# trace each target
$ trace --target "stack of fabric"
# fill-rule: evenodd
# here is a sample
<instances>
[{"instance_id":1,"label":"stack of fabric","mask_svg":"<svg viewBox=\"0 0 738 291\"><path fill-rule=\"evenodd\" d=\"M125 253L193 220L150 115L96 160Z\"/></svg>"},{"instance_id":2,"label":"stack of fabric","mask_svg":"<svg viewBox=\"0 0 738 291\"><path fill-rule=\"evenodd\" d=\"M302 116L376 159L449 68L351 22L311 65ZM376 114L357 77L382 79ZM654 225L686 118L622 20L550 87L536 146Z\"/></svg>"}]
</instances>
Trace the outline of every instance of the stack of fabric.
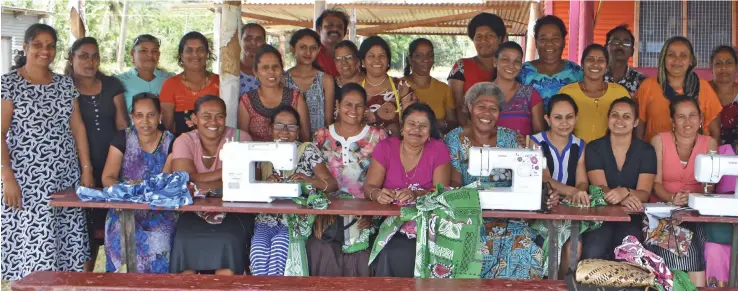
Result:
<instances>
[{"instance_id":1,"label":"stack of fabric","mask_svg":"<svg viewBox=\"0 0 738 291\"><path fill-rule=\"evenodd\" d=\"M158 207L167 208L177 208L181 206L193 204L193 200L187 186L189 179L188 173L184 172L176 172L172 174L162 173L145 180L136 183L132 182L123 182L103 189L102 191L85 187L78 187L76 193L81 201L87 202L92 201L145 203L150 205L153 209Z\"/></svg>"}]
</instances>

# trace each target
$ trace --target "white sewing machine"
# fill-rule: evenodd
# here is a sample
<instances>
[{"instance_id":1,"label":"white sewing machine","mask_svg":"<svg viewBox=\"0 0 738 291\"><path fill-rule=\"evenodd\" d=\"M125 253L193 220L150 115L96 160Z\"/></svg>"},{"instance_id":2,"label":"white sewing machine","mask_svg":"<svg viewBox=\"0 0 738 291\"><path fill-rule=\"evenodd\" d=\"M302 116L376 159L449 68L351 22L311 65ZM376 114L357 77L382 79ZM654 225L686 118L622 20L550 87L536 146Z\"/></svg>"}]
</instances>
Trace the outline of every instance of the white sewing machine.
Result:
<instances>
[{"instance_id":1,"label":"white sewing machine","mask_svg":"<svg viewBox=\"0 0 738 291\"><path fill-rule=\"evenodd\" d=\"M220 158L222 162L223 201L252 202L271 202L276 198L283 198L298 197L300 193L300 186L296 183L276 183L256 181L256 162L271 162L274 168L280 170L291 170L297 167L297 147L295 143L264 142L236 142L230 141L225 143L220 152Z\"/></svg>"},{"instance_id":2,"label":"white sewing machine","mask_svg":"<svg viewBox=\"0 0 738 291\"><path fill-rule=\"evenodd\" d=\"M738 156L734 156L711 154L698 154L695 159L695 179L700 182L707 183L718 183L722 176L738 176ZM736 193L732 195L708 194L702 194L694 193L690 194L688 203L689 207L697 210L700 214L705 215L738 216L738 183L736 188Z\"/></svg>"},{"instance_id":3,"label":"white sewing machine","mask_svg":"<svg viewBox=\"0 0 738 291\"><path fill-rule=\"evenodd\" d=\"M481 176L485 177L491 174L492 169L512 169L512 188L489 188L479 190L480 201L482 209L515 210L529 210L533 211L541 209L543 171L546 167L546 161L541 149L516 148L512 149L491 147L471 147L469 151L469 164L468 173L474 176Z\"/></svg>"}]
</instances>

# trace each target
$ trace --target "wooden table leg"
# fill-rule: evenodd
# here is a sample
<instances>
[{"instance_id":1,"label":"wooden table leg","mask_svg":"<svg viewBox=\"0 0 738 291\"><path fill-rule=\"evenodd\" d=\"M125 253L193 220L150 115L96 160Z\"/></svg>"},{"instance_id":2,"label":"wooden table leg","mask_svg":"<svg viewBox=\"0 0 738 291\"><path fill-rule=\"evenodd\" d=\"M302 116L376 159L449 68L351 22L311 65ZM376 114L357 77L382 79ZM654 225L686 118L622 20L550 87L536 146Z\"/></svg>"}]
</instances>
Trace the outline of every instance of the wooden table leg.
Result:
<instances>
[{"instance_id":1,"label":"wooden table leg","mask_svg":"<svg viewBox=\"0 0 738 291\"><path fill-rule=\"evenodd\" d=\"M121 242L121 254L123 263L126 264L127 269L127 273L137 273L136 250L136 239L134 221L134 210L126 209L122 209L119 218L121 230L120 236Z\"/></svg>"},{"instance_id":2,"label":"wooden table leg","mask_svg":"<svg viewBox=\"0 0 738 291\"><path fill-rule=\"evenodd\" d=\"M559 263L558 252L558 234L556 226L557 221L553 220L547 220L548 234L548 272L548 278L551 280L557 280L558 278Z\"/></svg>"},{"instance_id":3,"label":"wooden table leg","mask_svg":"<svg viewBox=\"0 0 738 291\"><path fill-rule=\"evenodd\" d=\"M738 287L738 224L733 224L733 245L730 249L730 281L728 281L730 287Z\"/></svg>"},{"instance_id":4,"label":"wooden table leg","mask_svg":"<svg viewBox=\"0 0 738 291\"><path fill-rule=\"evenodd\" d=\"M569 244L570 242L569 261L570 265L567 268L567 273L569 269L576 270L578 262L578 247L580 236L580 229L581 221L572 221L570 228L570 235Z\"/></svg>"}]
</instances>

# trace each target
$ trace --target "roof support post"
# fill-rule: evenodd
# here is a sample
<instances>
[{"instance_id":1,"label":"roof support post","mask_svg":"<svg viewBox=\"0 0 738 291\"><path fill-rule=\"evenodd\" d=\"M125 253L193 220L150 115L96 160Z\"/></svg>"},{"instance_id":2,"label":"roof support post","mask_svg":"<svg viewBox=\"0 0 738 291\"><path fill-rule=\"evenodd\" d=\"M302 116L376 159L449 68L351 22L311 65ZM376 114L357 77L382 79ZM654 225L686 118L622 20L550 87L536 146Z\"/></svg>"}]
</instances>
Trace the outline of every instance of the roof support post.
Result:
<instances>
[{"instance_id":1,"label":"roof support post","mask_svg":"<svg viewBox=\"0 0 738 291\"><path fill-rule=\"evenodd\" d=\"M325 9L326 11L326 0L315 0L314 3L314 16L313 21L314 25L313 27L317 32L317 21L318 17L322 14Z\"/></svg>"},{"instance_id":2,"label":"roof support post","mask_svg":"<svg viewBox=\"0 0 738 291\"><path fill-rule=\"evenodd\" d=\"M241 1L226 0L221 7L220 12L219 39L215 46L219 48L218 59L219 66L217 72L220 78L220 86L219 90L220 96L225 102L226 106L226 125L232 127L236 127L237 121L237 113L240 84L240 63L241 47L239 41L241 26Z\"/></svg>"},{"instance_id":3,"label":"roof support post","mask_svg":"<svg viewBox=\"0 0 738 291\"><path fill-rule=\"evenodd\" d=\"M579 19L580 15L580 6L583 1L579 0L571 0L569 4L570 4L569 15L569 25L568 30L569 34L568 47L568 60L577 63L578 52L579 44L580 23Z\"/></svg>"},{"instance_id":4,"label":"roof support post","mask_svg":"<svg viewBox=\"0 0 738 291\"><path fill-rule=\"evenodd\" d=\"M348 27L349 31L349 40L355 43L357 40L356 29L357 19L356 8L351 8L350 11L350 22Z\"/></svg>"},{"instance_id":5,"label":"roof support post","mask_svg":"<svg viewBox=\"0 0 738 291\"><path fill-rule=\"evenodd\" d=\"M593 43L594 33L594 7L595 1L580 1L579 18L579 31L578 38L577 60L574 62L578 62L581 58L583 54L584 49L589 45Z\"/></svg>"},{"instance_id":6,"label":"roof support post","mask_svg":"<svg viewBox=\"0 0 738 291\"><path fill-rule=\"evenodd\" d=\"M534 29L535 24L536 20L540 17L540 10L537 2L531 0L529 11L529 19L527 29L527 33L525 39L525 60L530 61L534 60L536 55L536 49Z\"/></svg>"}]
</instances>

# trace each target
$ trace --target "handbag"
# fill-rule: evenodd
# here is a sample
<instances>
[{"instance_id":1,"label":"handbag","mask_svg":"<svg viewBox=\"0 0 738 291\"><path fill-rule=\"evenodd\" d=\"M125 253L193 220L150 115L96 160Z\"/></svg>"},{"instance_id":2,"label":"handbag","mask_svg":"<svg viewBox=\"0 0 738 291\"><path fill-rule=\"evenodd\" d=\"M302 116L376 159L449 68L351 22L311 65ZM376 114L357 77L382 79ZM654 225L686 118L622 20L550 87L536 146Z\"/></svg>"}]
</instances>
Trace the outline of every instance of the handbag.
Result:
<instances>
[{"instance_id":1,"label":"handbag","mask_svg":"<svg viewBox=\"0 0 738 291\"><path fill-rule=\"evenodd\" d=\"M344 216L337 216L334 223L327 226L323 231L320 239L326 242L330 242L335 241L343 245L345 241L345 231L355 225L359 218L353 217L346 225L345 221Z\"/></svg>"}]
</instances>

